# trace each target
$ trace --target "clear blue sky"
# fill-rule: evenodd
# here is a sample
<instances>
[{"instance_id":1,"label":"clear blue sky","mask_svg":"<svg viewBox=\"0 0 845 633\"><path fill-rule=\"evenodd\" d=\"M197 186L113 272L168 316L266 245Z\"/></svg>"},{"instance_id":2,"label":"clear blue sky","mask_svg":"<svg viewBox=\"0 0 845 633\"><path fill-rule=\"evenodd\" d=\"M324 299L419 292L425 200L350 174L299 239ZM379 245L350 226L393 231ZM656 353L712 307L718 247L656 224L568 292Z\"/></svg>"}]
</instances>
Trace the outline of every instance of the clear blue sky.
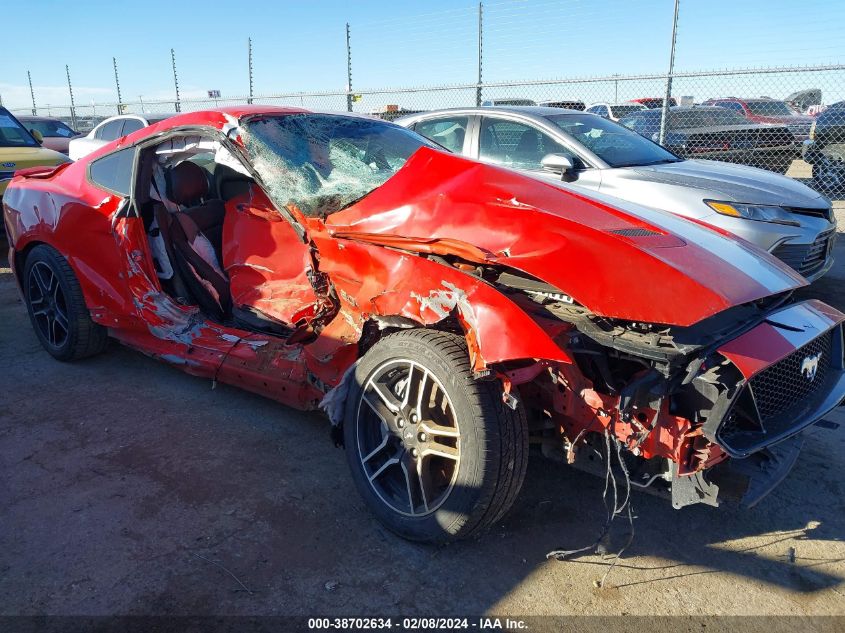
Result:
<instances>
[{"instance_id":1,"label":"clear blue sky","mask_svg":"<svg viewBox=\"0 0 845 633\"><path fill-rule=\"evenodd\" d=\"M32 0L4 6L3 63L0 67L0 94L7 107L27 107L30 103L26 72L31 70L38 105L68 103L64 64L69 64L77 103L116 101L111 57L118 58L123 101L173 98L170 47L175 49L182 97L203 96L208 89L218 89L229 97L247 94L247 37L253 38L256 94L346 88L345 22L352 26L353 84L356 89L475 82L478 2L433 0L424 3L399 1L241 2L146 0L140 3L91 0L72 3ZM664 72L667 67L673 0L498 0L485 2L484 80L603 76L612 74ZM681 0L676 70L689 70L845 62L845 0ZM783 96L789 86L744 82L735 89ZM704 99L714 91L731 91L732 85L680 87ZM845 76L818 78L829 91L845 92Z\"/></svg>"}]
</instances>

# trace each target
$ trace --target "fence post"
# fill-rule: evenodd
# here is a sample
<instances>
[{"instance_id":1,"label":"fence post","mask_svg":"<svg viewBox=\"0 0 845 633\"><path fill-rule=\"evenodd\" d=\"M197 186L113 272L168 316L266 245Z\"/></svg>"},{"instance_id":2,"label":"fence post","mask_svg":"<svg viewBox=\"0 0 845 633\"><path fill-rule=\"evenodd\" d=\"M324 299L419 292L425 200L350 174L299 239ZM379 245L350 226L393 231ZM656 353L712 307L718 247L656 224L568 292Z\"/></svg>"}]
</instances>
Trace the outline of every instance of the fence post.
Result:
<instances>
[{"instance_id":1,"label":"fence post","mask_svg":"<svg viewBox=\"0 0 845 633\"><path fill-rule=\"evenodd\" d=\"M71 118L72 128L75 129L77 128L76 115L75 110L75 106L73 94L71 81L69 71L69 67L70 66L66 65L66 72L67 78L70 97L71 107Z\"/></svg>"},{"instance_id":2,"label":"fence post","mask_svg":"<svg viewBox=\"0 0 845 633\"><path fill-rule=\"evenodd\" d=\"M352 65L351 56L350 33L350 27L349 23L346 23L346 40L347 62L347 112L353 112L352 78Z\"/></svg>"},{"instance_id":3,"label":"fence post","mask_svg":"<svg viewBox=\"0 0 845 633\"><path fill-rule=\"evenodd\" d=\"M120 87L119 83L118 70L115 56L113 58L114 75L116 86L118 103L117 106L117 113L122 115L122 101Z\"/></svg>"},{"instance_id":4,"label":"fence post","mask_svg":"<svg viewBox=\"0 0 845 633\"><path fill-rule=\"evenodd\" d=\"M478 53L477 70L476 107L480 107L482 102L482 76L483 54L483 3L479 1L478 10Z\"/></svg>"},{"instance_id":5,"label":"fence post","mask_svg":"<svg viewBox=\"0 0 845 633\"><path fill-rule=\"evenodd\" d=\"M171 48L172 65L174 81L176 96L175 109L177 113L181 111L180 97L179 93L178 80L176 68L175 57L175 52L173 48Z\"/></svg>"},{"instance_id":6,"label":"fence post","mask_svg":"<svg viewBox=\"0 0 845 633\"><path fill-rule=\"evenodd\" d=\"M253 62L252 49L251 38L248 38L248 67L249 89L249 93L248 104L253 104Z\"/></svg>"},{"instance_id":7,"label":"fence post","mask_svg":"<svg viewBox=\"0 0 845 633\"><path fill-rule=\"evenodd\" d=\"M669 102L671 95L673 74L674 70L674 63L679 6L680 0L675 0L674 5L674 12L670 53L669 69L667 74L666 89L662 107L661 119L659 137L659 144L664 144L669 113Z\"/></svg>"},{"instance_id":8,"label":"fence post","mask_svg":"<svg viewBox=\"0 0 845 633\"><path fill-rule=\"evenodd\" d=\"M32 107L31 111L33 116L37 116L37 109L34 95L34 91L31 78L31 74L29 70L27 70L27 73L30 90L31 95Z\"/></svg>"}]
</instances>

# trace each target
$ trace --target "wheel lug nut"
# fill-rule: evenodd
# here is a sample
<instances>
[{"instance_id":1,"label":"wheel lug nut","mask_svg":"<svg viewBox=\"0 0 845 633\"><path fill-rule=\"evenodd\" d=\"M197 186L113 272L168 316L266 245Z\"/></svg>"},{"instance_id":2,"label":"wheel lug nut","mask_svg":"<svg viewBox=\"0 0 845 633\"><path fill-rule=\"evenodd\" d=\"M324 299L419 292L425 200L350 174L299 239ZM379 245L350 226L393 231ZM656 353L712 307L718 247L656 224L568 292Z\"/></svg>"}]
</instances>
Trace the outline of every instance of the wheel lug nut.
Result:
<instances>
[{"instance_id":1,"label":"wheel lug nut","mask_svg":"<svg viewBox=\"0 0 845 633\"><path fill-rule=\"evenodd\" d=\"M412 448L411 451L411 455L415 458L419 457L418 456L418 451L416 448Z\"/></svg>"},{"instance_id":2,"label":"wheel lug nut","mask_svg":"<svg viewBox=\"0 0 845 633\"><path fill-rule=\"evenodd\" d=\"M412 413L410 417L412 423L416 424L418 421L418 417L416 413Z\"/></svg>"},{"instance_id":3,"label":"wheel lug nut","mask_svg":"<svg viewBox=\"0 0 845 633\"><path fill-rule=\"evenodd\" d=\"M405 424L404 420L400 419L399 419L397 423L398 427L400 428L404 428Z\"/></svg>"},{"instance_id":4,"label":"wheel lug nut","mask_svg":"<svg viewBox=\"0 0 845 633\"><path fill-rule=\"evenodd\" d=\"M427 441L427 436L424 432L420 432L418 437L420 442L421 441L423 442Z\"/></svg>"}]
</instances>

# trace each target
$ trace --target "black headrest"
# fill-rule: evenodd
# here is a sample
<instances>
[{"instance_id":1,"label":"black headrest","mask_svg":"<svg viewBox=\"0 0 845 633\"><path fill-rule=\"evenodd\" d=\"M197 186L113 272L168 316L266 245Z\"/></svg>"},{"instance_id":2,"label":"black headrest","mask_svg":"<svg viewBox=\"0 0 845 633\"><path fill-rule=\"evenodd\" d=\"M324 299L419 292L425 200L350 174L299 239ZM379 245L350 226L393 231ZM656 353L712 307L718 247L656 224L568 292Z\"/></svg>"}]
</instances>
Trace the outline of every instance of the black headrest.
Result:
<instances>
[{"instance_id":1,"label":"black headrest","mask_svg":"<svg viewBox=\"0 0 845 633\"><path fill-rule=\"evenodd\" d=\"M170 170L167 185L167 194L168 198L180 205L189 205L208 195L209 186L207 172L196 164L189 161L183 161Z\"/></svg>"}]
</instances>

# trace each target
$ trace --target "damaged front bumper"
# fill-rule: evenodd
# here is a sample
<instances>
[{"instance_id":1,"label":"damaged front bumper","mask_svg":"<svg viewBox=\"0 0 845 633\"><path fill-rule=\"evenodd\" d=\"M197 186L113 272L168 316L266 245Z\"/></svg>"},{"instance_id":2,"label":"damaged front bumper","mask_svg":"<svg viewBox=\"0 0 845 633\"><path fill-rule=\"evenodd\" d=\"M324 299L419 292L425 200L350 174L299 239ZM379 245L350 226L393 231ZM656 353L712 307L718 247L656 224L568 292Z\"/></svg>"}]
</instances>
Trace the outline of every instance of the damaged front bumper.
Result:
<instances>
[{"instance_id":1,"label":"damaged front bumper","mask_svg":"<svg viewBox=\"0 0 845 633\"><path fill-rule=\"evenodd\" d=\"M815 424L826 425L824 417L843 402L845 391L845 338L842 314L820 302L809 301L770 311L757 325L713 349L686 357L701 365L693 380L684 380L678 389L666 391L667 382L655 381L624 398L611 402L605 396L597 414L605 427L628 449L631 484L670 499L675 509L699 503L715 506L726 500L748 507L755 505L785 478L796 462L803 442L803 432ZM588 427L565 427L563 435L571 439L597 429L597 422ZM591 467L570 447L567 461L586 470L595 471L595 462ZM563 420L574 411L570 401L558 409ZM591 460L601 453L593 447ZM649 384L640 378L640 386Z\"/></svg>"},{"instance_id":2,"label":"damaged front bumper","mask_svg":"<svg viewBox=\"0 0 845 633\"><path fill-rule=\"evenodd\" d=\"M736 502L745 507L752 507L775 488L790 472L797 460L803 443L803 432L814 424L825 423L823 417L842 403L845 392L845 345L841 316L816 301L789 307L773 314L763 323L719 349L719 353L730 360L746 378L732 394L725 394L715 403L713 411L726 413L704 424L704 434L731 458L705 470L683 478L673 470L671 486L672 504L677 508L696 503L718 505L720 499Z\"/></svg>"}]
</instances>

